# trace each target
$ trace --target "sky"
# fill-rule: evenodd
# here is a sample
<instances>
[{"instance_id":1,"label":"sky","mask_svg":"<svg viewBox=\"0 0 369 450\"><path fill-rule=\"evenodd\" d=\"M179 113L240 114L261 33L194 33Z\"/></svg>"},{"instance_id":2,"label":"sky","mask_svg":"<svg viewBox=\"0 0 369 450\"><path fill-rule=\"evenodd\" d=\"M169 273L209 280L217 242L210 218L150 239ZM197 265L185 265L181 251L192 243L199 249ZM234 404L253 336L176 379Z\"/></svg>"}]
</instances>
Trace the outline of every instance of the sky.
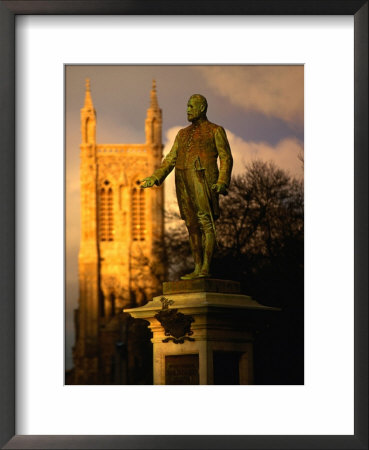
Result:
<instances>
[{"instance_id":1,"label":"sky","mask_svg":"<svg viewBox=\"0 0 369 450\"><path fill-rule=\"evenodd\" d=\"M143 65L118 65L110 66L68 65L65 74L66 191L66 369L72 367L71 348L74 342L73 311L78 305L78 257L80 230L79 198L80 194L79 178L80 112L84 102L85 79L90 78L92 98L97 115L97 127L96 136L98 144L145 143L144 124L149 103L152 80L156 80L158 101L163 114L163 133L164 155L169 151L179 129L188 126L186 115L186 105L189 97L196 93L204 95L208 102L208 120L225 128L234 159L233 175L243 172L245 165L254 159L271 160L297 178L304 177L299 154L303 153L304 129L304 66L284 65L210 65L206 66L170 65L151 66ZM166 206L174 205L174 177L172 173L165 182Z\"/></svg>"}]
</instances>

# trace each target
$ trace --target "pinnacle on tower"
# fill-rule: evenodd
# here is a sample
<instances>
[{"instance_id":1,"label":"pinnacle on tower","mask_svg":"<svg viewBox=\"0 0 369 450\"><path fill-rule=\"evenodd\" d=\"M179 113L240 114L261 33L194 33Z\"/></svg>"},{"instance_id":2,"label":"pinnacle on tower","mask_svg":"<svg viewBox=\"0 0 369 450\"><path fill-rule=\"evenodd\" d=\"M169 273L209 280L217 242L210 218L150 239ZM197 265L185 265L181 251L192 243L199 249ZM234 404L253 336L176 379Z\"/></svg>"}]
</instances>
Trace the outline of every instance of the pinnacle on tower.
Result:
<instances>
[{"instance_id":1,"label":"pinnacle on tower","mask_svg":"<svg viewBox=\"0 0 369 450\"><path fill-rule=\"evenodd\" d=\"M90 79L88 78L86 78L85 83L85 89L86 87L85 93L85 97L84 108L91 109L93 109L93 104L91 94Z\"/></svg>"},{"instance_id":2,"label":"pinnacle on tower","mask_svg":"<svg viewBox=\"0 0 369 450\"><path fill-rule=\"evenodd\" d=\"M159 108L157 96L156 87L156 82L154 78L152 81L152 87L150 95L150 108L154 110L158 110Z\"/></svg>"},{"instance_id":3,"label":"pinnacle on tower","mask_svg":"<svg viewBox=\"0 0 369 450\"><path fill-rule=\"evenodd\" d=\"M81 109L81 126L82 144L90 144L95 143L96 139L96 112L93 105L91 93L90 80L87 78L85 81L85 96L84 105Z\"/></svg>"},{"instance_id":4,"label":"pinnacle on tower","mask_svg":"<svg viewBox=\"0 0 369 450\"><path fill-rule=\"evenodd\" d=\"M150 94L150 105L147 110L147 114L145 124L145 128L146 142L161 149L162 147L161 139L162 127L162 113L158 101L156 89L156 82L153 78L152 84L152 88Z\"/></svg>"}]
</instances>

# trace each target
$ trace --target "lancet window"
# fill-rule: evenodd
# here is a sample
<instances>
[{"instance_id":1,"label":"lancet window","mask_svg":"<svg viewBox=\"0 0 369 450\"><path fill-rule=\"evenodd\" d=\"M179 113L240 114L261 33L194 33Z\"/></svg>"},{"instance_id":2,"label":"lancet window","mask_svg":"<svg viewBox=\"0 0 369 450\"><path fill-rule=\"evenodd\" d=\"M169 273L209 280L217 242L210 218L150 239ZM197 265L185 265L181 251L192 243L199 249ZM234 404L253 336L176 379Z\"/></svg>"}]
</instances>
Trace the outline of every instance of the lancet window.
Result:
<instances>
[{"instance_id":1,"label":"lancet window","mask_svg":"<svg viewBox=\"0 0 369 450\"><path fill-rule=\"evenodd\" d=\"M99 197L100 195L99 221L99 225L100 241L114 241L114 222L113 199L113 190L109 185L109 181L105 181L103 186L100 190Z\"/></svg>"},{"instance_id":2,"label":"lancet window","mask_svg":"<svg viewBox=\"0 0 369 450\"><path fill-rule=\"evenodd\" d=\"M145 191L137 186L132 189L132 198L131 202L132 212L132 239L136 241L138 240L143 241L146 239L146 223L145 216L146 212L145 197Z\"/></svg>"}]
</instances>

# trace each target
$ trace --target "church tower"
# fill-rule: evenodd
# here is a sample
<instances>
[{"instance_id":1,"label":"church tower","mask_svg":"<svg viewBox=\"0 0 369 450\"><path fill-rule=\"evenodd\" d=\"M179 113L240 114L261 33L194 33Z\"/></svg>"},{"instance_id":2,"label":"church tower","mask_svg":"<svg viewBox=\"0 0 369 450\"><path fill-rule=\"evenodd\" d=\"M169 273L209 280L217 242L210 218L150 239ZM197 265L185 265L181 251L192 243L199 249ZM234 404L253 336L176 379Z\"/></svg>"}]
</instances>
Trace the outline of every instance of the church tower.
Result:
<instances>
[{"instance_id":1,"label":"church tower","mask_svg":"<svg viewBox=\"0 0 369 450\"><path fill-rule=\"evenodd\" d=\"M162 113L158 104L156 85L153 81L145 123L146 142L142 144L96 144L96 115L91 94L90 81L86 80L85 100L81 113L80 177L81 195L81 233L79 257L79 306L75 313L76 341L73 353L74 359L74 383L79 384L117 384L135 382L128 373L136 373L145 362L139 360L142 349L136 355L134 342L137 338L137 330L132 330L130 318L121 311L128 306L140 306L158 294L165 272L163 261L164 213L164 187L147 190L140 188L140 180L149 175L160 165L162 157Z\"/></svg>"}]
</instances>

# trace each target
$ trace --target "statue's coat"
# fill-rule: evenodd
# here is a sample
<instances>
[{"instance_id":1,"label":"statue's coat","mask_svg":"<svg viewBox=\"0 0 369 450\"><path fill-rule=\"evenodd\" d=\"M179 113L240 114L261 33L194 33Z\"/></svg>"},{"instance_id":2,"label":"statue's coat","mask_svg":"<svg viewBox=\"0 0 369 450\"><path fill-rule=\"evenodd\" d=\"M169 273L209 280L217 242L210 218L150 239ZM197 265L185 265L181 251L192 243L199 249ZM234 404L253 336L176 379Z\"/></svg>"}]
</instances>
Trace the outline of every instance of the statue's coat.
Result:
<instances>
[{"instance_id":1,"label":"statue's coat","mask_svg":"<svg viewBox=\"0 0 369 450\"><path fill-rule=\"evenodd\" d=\"M205 169L205 175L207 183L210 188L213 184L222 183L229 186L233 162L230 148L226 134L222 127L210 122L205 118L179 131L174 142L172 149L163 161L160 167L155 171L153 175L156 179L156 184L160 185L171 171L175 168L179 170L188 170L190 177L197 177L196 168L198 168L200 163L201 167ZM176 187L179 207L182 219L186 220L182 198L189 194L178 183ZM215 220L219 215L219 208L218 195L211 190L211 206ZM218 156L220 161L219 170L217 162Z\"/></svg>"}]
</instances>

